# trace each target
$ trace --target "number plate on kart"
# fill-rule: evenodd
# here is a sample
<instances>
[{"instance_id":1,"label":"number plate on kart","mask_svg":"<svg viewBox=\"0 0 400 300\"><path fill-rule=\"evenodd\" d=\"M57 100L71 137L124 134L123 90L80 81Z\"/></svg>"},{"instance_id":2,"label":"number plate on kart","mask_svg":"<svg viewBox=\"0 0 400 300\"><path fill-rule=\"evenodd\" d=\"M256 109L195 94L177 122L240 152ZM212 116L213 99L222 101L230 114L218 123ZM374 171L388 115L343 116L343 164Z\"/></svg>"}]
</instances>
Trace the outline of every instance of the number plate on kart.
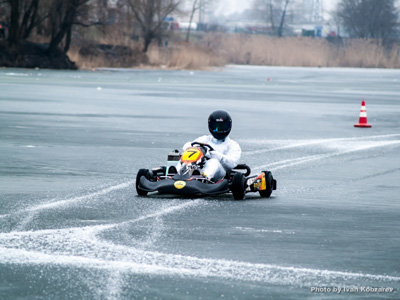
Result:
<instances>
[{"instance_id":1,"label":"number plate on kart","mask_svg":"<svg viewBox=\"0 0 400 300\"><path fill-rule=\"evenodd\" d=\"M182 155L180 161L181 159L181 162L186 164L195 162L202 158L204 156L202 151L199 148L195 147L191 147L187 149L186 149Z\"/></svg>"}]
</instances>

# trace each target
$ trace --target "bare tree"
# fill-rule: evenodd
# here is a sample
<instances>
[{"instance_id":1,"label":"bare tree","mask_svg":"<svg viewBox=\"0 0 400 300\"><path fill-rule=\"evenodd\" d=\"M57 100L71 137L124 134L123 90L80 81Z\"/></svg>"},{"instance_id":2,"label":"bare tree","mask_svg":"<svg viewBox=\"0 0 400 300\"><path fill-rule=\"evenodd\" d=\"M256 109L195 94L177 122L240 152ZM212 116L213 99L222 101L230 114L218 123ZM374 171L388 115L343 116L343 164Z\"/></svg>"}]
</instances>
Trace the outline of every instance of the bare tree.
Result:
<instances>
[{"instance_id":1,"label":"bare tree","mask_svg":"<svg viewBox=\"0 0 400 300\"><path fill-rule=\"evenodd\" d=\"M273 4L272 0L268 0L267 6L267 10L269 13L269 17L271 25L271 27L274 33L275 31L274 15L273 10Z\"/></svg>"},{"instance_id":2,"label":"bare tree","mask_svg":"<svg viewBox=\"0 0 400 300\"><path fill-rule=\"evenodd\" d=\"M275 33L274 12L273 4L273 0L254 0L252 6L252 15L257 19L263 22L265 22L266 26L270 25L273 32Z\"/></svg>"},{"instance_id":3,"label":"bare tree","mask_svg":"<svg viewBox=\"0 0 400 300\"><path fill-rule=\"evenodd\" d=\"M33 29L38 23L38 18L37 14L39 5L39 0L32 0L28 1L18 0L7 0L3 2L9 6L10 10L10 19L8 40L10 44L16 44L19 40L28 38L31 33Z\"/></svg>"},{"instance_id":4,"label":"bare tree","mask_svg":"<svg viewBox=\"0 0 400 300\"><path fill-rule=\"evenodd\" d=\"M255 17L263 21L268 25L270 25L273 36L274 35L282 36L285 22L286 18L288 14L288 7L291 0L253 0L253 9ZM276 29L276 23L279 19L279 25Z\"/></svg>"},{"instance_id":5,"label":"bare tree","mask_svg":"<svg viewBox=\"0 0 400 300\"><path fill-rule=\"evenodd\" d=\"M394 33L398 18L398 12L396 9L394 0L341 0L338 5L336 14L339 19L351 37L364 38L368 39L369 38L381 39L385 43L390 37Z\"/></svg>"},{"instance_id":6,"label":"bare tree","mask_svg":"<svg viewBox=\"0 0 400 300\"><path fill-rule=\"evenodd\" d=\"M165 18L170 14L175 11L180 3L180 0L128 0L129 5L135 19L140 26L141 30L141 35L144 41L143 52L147 52L149 46L153 39L161 36L163 28L162 28Z\"/></svg>"},{"instance_id":7,"label":"bare tree","mask_svg":"<svg viewBox=\"0 0 400 300\"><path fill-rule=\"evenodd\" d=\"M97 17L91 18L90 11L97 12L91 4L89 6L90 0L53 0L52 4L50 17L51 29L51 38L48 50L50 54L55 52L63 42L63 51L64 53L68 52L70 45L73 26L81 26L88 27L96 25L104 25L105 21Z\"/></svg>"},{"instance_id":8,"label":"bare tree","mask_svg":"<svg viewBox=\"0 0 400 300\"><path fill-rule=\"evenodd\" d=\"M200 5L197 5L198 1L199 0L194 0L193 2L192 9L191 11L189 24L186 37L186 41L189 42L190 35L191 31L191 27L193 19L193 17L195 13L199 8L200 10Z\"/></svg>"},{"instance_id":9,"label":"bare tree","mask_svg":"<svg viewBox=\"0 0 400 300\"><path fill-rule=\"evenodd\" d=\"M191 30L191 26L193 21L194 13L195 15L196 11L199 11L200 16L198 18L201 19L200 15L201 16L202 10L211 8L209 6L218 2L218 0L192 0L193 3L190 15L189 26L187 31L186 40L188 43L190 36ZM201 21L199 20L199 21L200 23Z\"/></svg>"},{"instance_id":10,"label":"bare tree","mask_svg":"<svg viewBox=\"0 0 400 300\"><path fill-rule=\"evenodd\" d=\"M283 10L282 10L280 23L277 34L280 37L282 37L282 33L285 19L286 14L288 5L290 0L284 0Z\"/></svg>"},{"instance_id":11,"label":"bare tree","mask_svg":"<svg viewBox=\"0 0 400 300\"><path fill-rule=\"evenodd\" d=\"M66 38L64 52L67 52L69 48L71 37L71 31L74 24L77 20L76 19L79 9L90 0L53 0L53 6L51 9L51 20L52 28L51 39L48 50L50 53L54 53L63 40Z\"/></svg>"},{"instance_id":12,"label":"bare tree","mask_svg":"<svg viewBox=\"0 0 400 300\"><path fill-rule=\"evenodd\" d=\"M50 41L48 49L50 54L54 53L59 47L62 42L64 42L64 50L65 54L69 48L71 40L71 33L73 25L90 26L96 24L102 24L102 22L90 22L86 13L85 18L80 18L85 7L90 0L6 0L2 2L9 6L10 22L8 40L11 45L16 44L20 41L25 40L29 38L34 28L41 26L43 27L43 22L47 20L49 30L43 33L50 35Z\"/></svg>"}]
</instances>

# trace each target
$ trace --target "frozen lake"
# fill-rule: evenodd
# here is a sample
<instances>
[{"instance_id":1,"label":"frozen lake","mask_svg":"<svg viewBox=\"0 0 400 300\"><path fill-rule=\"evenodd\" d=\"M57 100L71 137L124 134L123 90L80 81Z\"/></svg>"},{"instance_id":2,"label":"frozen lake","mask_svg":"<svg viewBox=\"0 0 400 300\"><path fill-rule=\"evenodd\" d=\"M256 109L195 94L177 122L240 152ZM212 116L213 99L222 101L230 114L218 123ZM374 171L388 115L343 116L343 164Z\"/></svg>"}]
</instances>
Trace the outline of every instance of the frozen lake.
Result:
<instances>
[{"instance_id":1,"label":"frozen lake","mask_svg":"<svg viewBox=\"0 0 400 300\"><path fill-rule=\"evenodd\" d=\"M64 71L0 69L0 299L306 299L399 299L400 275L400 70L291 68L230 66L216 71L128 70ZM234 119L231 138L239 142L243 152L241 162L249 165L254 173L270 169L279 184L270 199L261 199L255 194L249 194L245 201L233 201L230 195L211 198L138 197L134 188L137 170L165 164L168 152L207 132L207 116L215 109L226 109ZM370 129L356 128L362 97L366 103ZM367 287L395 289L391 293L362 289ZM341 288L341 293L320 291L325 288Z\"/></svg>"}]
</instances>

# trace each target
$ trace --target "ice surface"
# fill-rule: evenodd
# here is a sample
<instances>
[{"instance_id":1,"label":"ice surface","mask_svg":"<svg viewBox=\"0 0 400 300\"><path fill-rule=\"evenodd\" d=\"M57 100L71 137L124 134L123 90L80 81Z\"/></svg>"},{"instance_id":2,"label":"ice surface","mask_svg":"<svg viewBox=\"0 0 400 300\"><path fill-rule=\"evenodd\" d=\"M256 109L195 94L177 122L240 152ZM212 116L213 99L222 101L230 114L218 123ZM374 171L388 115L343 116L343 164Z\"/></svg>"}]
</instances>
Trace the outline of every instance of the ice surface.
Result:
<instances>
[{"instance_id":1,"label":"ice surface","mask_svg":"<svg viewBox=\"0 0 400 300\"><path fill-rule=\"evenodd\" d=\"M394 70L328 69L231 66L219 71L202 72L155 70L41 71L8 69L0 71L0 298L11 299L39 298L50 299L157 299L274 299L397 298L400 285L400 239L397 233L400 226L400 156L400 105L399 72ZM168 152L207 132L207 116L213 109L227 109L233 117L232 138L239 142L243 151L242 160L256 172L270 169L278 181L278 189L267 201L252 193L244 202L233 201L229 195L214 198L194 199L155 195L139 198L135 192L135 177L138 169L165 164ZM366 286L395 288L392 294L347 293L339 295L311 293L311 287L335 287L353 288ZM370 129L355 128L362 97L366 100Z\"/></svg>"}]
</instances>

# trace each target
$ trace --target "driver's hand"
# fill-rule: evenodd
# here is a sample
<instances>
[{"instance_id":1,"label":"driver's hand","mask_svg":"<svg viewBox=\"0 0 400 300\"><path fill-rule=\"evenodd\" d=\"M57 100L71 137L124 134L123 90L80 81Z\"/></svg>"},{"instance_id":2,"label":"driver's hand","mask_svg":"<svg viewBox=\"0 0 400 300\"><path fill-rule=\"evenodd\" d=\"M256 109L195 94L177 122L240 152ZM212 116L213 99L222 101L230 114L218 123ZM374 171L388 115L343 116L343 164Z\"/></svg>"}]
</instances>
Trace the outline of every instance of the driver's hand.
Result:
<instances>
[{"instance_id":1,"label":"driver's hand","mask_svg":"<svg viewBox=\"0 0 400 300\"><path fill-rule=\"evenodd\" d=\"M222 157L221 153L215 150L211 151L209 151L210 158L217 159L219 161L220 161Z\"/></svg>"},{"instance_id":2,"label":"driver's hand","mask_svg":"<svg viewBox=\"0 0 400 300\"><path fill-rule=\"evenodd\" d=\"M212 150L211 152L208 148L204 148L206 149L206 151L204 155L206 158L211 159L212 158L211 155Z\"/></svg>"}]
</instances>

